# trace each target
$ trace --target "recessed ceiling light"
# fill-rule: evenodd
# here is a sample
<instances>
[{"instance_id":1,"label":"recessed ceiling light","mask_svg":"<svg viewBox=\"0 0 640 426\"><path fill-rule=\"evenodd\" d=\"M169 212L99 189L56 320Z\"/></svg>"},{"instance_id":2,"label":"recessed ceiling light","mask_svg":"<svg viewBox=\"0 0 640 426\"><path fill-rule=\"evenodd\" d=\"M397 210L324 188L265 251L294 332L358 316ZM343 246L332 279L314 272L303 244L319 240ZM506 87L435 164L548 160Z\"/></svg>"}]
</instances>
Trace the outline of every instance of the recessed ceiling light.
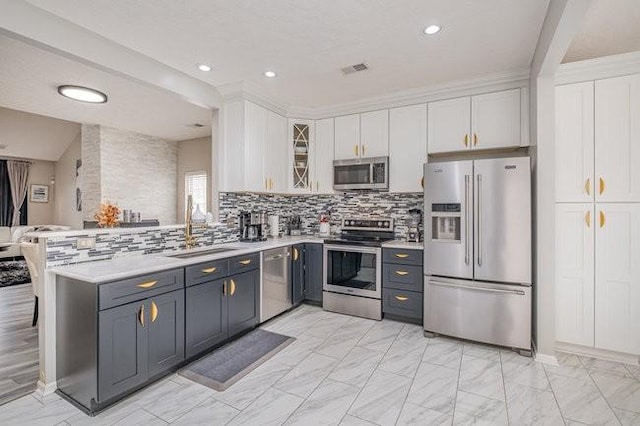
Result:
<instances>
[{"instance_id":1,"label":"recessed ceiling light","mask_svg":"<svg viewBox=\"0 0 640 426\"><path fill-rule=\"evenodd\" d=\"M276 77L276 73L272 71L267 71L263 74L267 77L271 78Z\"/></svg>"},{"instance_id":2,"label":"recessed ceiling light","mask_svg":"<svg viewBox=\"0 0 640 426\"><path fill-rule=\"evenodd\" d=\"M97 90L85 87L70 85L63 85L58 87L58 93L65 97L75 100L84 102L93 103L107 103L107 95Z\"/></svg>"},{"instance_id":3,"label":"recessed ceiling light","mask_svg":"<svg viewBox=\"0 0 640 426\"><path fill-rule=\"evenodd\" d=\"M429 25L424 29L424 33L428 35L432 35L438 33L441 29L442 28L438 25Z\"/></svg>"},{"instance_id":4,"label":"recessed ceiling light","mask_svg":"<svg viewBox=\"0 0 640 426\"><path fill-rule=\"evenodd\" d=\"M204 64L200 64L199 66L198 64L198 69L204 72L208 72L211 71L211 66Z\"/></svg>"}]
</instances>

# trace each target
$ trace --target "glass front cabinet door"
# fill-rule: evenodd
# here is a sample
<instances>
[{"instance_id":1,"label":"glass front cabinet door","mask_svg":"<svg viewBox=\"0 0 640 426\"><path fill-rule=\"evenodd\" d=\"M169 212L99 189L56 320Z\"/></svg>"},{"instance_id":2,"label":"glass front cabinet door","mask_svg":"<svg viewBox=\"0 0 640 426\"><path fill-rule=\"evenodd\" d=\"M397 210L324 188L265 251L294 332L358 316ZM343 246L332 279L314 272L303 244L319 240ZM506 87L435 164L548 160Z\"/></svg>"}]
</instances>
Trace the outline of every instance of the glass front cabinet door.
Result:
<instances>
[{"instance_id":1,"label":"glass front cabinet door","mask_svg":"<svg viewBox=\"0 0 640 426\"><path fill-rule=\"evenodd\" d=\"M311 175L313 167L313 121L309 120L297 120L293 119L289 121L289 140L290 176L290 190L294 192L312 192L312 187L311 182L313 181Z\"/></svg>"}]
</instances>

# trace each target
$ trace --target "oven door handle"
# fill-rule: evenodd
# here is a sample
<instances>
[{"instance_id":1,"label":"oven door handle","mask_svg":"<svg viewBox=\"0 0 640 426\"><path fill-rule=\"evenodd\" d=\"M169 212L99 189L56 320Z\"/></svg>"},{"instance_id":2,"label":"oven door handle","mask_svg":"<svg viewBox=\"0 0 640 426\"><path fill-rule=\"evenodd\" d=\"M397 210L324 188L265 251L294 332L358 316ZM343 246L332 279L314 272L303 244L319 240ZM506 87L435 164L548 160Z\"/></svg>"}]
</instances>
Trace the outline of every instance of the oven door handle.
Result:
<instances>
[{"instance_id":1,"label":"oven door handle","mask_svg":"<svg viewBox=\"0 0 640 426\"><path fill-rule=\"evenodd\" d=\"M381 248L362 247L358 246L340 245L324 245L325 251L332 251L353 252L380 255L381 253Z\"/></svg>"}]
</instances>

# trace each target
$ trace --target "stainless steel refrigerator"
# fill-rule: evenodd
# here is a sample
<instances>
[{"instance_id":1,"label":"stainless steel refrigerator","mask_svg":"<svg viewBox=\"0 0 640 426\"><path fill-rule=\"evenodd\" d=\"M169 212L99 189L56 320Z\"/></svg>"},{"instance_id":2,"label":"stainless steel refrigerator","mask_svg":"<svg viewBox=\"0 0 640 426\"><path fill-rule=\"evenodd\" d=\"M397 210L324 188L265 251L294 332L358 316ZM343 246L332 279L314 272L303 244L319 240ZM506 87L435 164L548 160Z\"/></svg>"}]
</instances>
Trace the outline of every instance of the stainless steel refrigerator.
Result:
<instances>
[{"instance_id":1,"label":"stainless steel refrigerator","mask_svg":"<svg viewBox=\"0 0 640 426\"><path fill-rule=\"evenodd\" d=\"M432 163L425 164L425 215L424 262L425 268L424 317L424 333L440 334L520 349L524 352L531 350L532 271L531 178L529 157L506 158Z\"/></svg>"}]
</instances>

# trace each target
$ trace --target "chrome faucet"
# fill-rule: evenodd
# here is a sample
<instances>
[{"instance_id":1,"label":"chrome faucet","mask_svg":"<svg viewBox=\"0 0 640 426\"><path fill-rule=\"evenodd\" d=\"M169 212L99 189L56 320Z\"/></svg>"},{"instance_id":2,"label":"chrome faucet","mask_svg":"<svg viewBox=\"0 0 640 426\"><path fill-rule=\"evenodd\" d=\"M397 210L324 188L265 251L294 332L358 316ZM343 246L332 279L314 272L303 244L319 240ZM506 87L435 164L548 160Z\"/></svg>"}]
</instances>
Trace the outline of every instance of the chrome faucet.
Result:
<instances>
[{"instance_id":1,"label":"chrome faucet","mask_svg":"<svg viewBox=\"0 0 640 426\"><path fill-rule=\"evenodd\" d=\"M185 245L187 249L191 249L195 246L196 238L193 234L193 222L192 218L193 204L193 200L192 195L188 195L187 200L186 212L185 221Z\"/></svg>"}]
</instances>

